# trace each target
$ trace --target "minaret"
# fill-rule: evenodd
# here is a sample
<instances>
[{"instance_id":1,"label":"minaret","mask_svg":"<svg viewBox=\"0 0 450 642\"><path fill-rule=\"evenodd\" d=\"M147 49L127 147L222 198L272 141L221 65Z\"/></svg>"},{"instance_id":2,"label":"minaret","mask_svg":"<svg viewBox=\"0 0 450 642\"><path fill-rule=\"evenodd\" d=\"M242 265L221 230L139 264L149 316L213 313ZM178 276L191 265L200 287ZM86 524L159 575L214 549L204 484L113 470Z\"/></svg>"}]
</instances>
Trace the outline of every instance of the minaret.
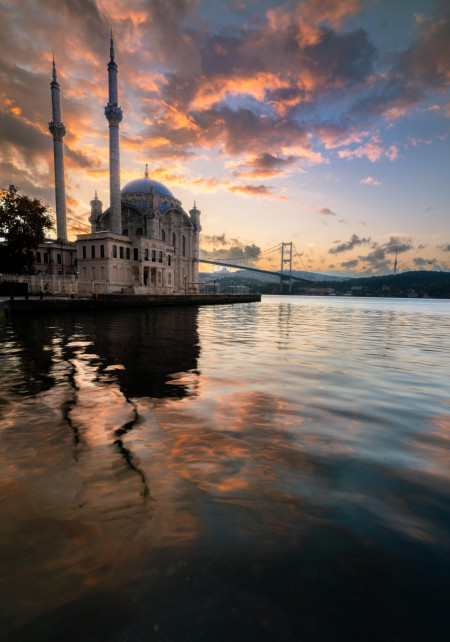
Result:
<instances>
[{"instance_id":1,"label":"minaret","mask_svg":"<svg viewBox=\"0 0 450 642\"><path fill-rule=\"evenodd\" d=\"M198 262L199 256L199 235L201 230L200 217L201 213L197 206L194 200L194 206L189 212L191 221L192 221L194 228L193 251L193 256Z\"/></svg>"},{"instance_id":2,"label":"minaret","mask_svg":"<svg viewBox=\"0 0 450 642\"><path fill-rule=\"evenodd\" d=\"M97 223L98 219L102 213L102 202L98 198L97 191L96 189L94 199L90 201L91 209L91 214L89 218L92 233L97 232Z\"/></svg>"},{"instance_id":3,"label":"minaret","mask_svg":"<svg viewBox=\"0 0 450 642\"><path fill-rule=\"evenodd\" d=\"M111 31L110 50L110 60L107 65L108 73L109 95L109 100L105 108L105 115L109 123L110 161L110 211L111 231L120 235L122 231L121 216L120 167L119 136L119 125L123 117L122 109L118 105L118 84L117 80L118 68L114 56L114 50L112 33Z\"/></svg>"},{"instance_id":4,"label":"minaret","mask_svg":"<svg viewBox=\"0 0 450 642\"><path fill-rule=\"evenodd\" d=\"M65 194L64 164L63 149L63 138L66 133L66 129L61 120L60 90L60 86L57 81L57 77L54 57L53 56L52 79L51 83L52 109L52 120L49 124L49 129L53 137L54 147L55 194L57 227L57 238L61 241L67 241L66 203Z\"/></svg>"}]
</instances>

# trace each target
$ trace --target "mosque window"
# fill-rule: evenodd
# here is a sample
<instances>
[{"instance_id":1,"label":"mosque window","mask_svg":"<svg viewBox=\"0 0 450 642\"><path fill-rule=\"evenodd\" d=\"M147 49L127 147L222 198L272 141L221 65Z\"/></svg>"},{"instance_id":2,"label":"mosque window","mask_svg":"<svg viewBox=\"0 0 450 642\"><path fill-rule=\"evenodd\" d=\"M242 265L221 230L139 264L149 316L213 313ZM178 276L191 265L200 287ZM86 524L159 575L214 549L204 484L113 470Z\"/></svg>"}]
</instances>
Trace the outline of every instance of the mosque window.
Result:
<instances>
[{"instance_id":1,"label":"mosque window","mask_svg":"<svg viewBox=\"0 0 450 642\"><path fill-rule=\"evenodd\" d=\"M128 230L129 229L125 228L122 233L124 236L128 236Z\"/></svg>"},{"instance_id":2,"label":"mosque window","mask_svg":"<svg viewBox=\"0 0 450 642\"><path fill-rule=\"evenodd\" d=\"M174 252L175 254L176 241L176 237L174 233L172 236L172 244L174 248Z\"/></svg>"},{"instance_id":3,"label":"mosque window","mask_svg":"<svg viewBox=\"0 0 450 642\"><path fill-rule=\"evenodd\" d=\"M82 246L82 258L85 259L87 258L87 250L86 246Z\"/></svg>"},{"instance_id":4,"label":"mosque window","mask_svg":"<svg viewBox=\"0 0 450 642\"><path fill-rule=\"evenodd\" d=\"M164 241L166 240L166 237L165 230L162 230L161 233L161 240Z\"/></svg>"},{"instance_id":5,"label":"mosque window","mask_svg":"<svg viewBox=\"0 0 450 642\"><path fill-rule=\"evenodd\" d=\"M57 264L61 265L62 261L62 258L60 253L57 253Z\"/></svg>"},{"instance_id":6,"label":"mosque window","mask_svg":"<svg viewBox=\"0 0 450 642\"><path fill-rule=\"evenodd\" d=\"M156 251L154 250L152 250L152 262L155 262L156 260Z\"/></svg>"},{"instance_id":7,"label":"mosque window","mask_svg":"<svg viewBox=\"0 0 450 642\"><path fill-rule=\"evenodd\" d=\"M149 260L149 252L148 248L145 248L144 253L144 260L147 261Z\"/></svg>"},{"instance_id":8,"label":"mosque window","mask_svg":"<svg viewBox=\"0 0 450 642\"><path fill-rule=\"evenodd\" d=\"M102 245L100 245L100 257L103 258L105 257L105 247L102 243Z\"/></svg>"},{"instance_id":9,"label":"mosque window","mask_svg":"<svg viewBox=\"0 0 450 642\"><path fill-rule=\"evenodd\" d=\"M44 252L43 257L44 263L49 263L49 254L46 252Z\"/></svg>"},{"instance_id":10,"label":"mosque window","mask_svg":"<svg viewBox=\"0 0 450 642\"><path fill-rule=\"evenodd\" d=\"M114 245L112 247L112 256L113 258L117 258L117 247L118 246Z\"/></svg>"},{"instance_id":11,"label":"mosque window","mask_svg":"<svg viewBox=\"0 0 450 642\"><path fill-rule=\"evenodd\" d=\"M159 251L158 254L158 262L161 263L163 262L163 255L162 251Z\"/></svg>"},{"instance_id":12,"label":"mosque window","mask_svg":"<svg viewBox=\"0 0 450 642\"><path fill-rule=\"evenodd\" d=\"M140 228L137 228L136 233L137 236L141 236L143 235L143 231L142 227L138 227Z\"/></svg>"},{"instance_id":13,"label":"mosque window","mask_svg":"<svg viewBox=\"0 0 450 642\"><path fill-rule=\"evenodd\" d=\"M182 237L182 256L186 256L186 239L184 235Z\"/></svg>"},{"instance_id":14,"label":"mosque window","mask_svg":"<svg viewBox=\"0 0 450 642\"><path fill-rule=\"evenodd\" d=\"M134 261L138 261L138 250L139 249L135 248L133 250L133 259Z\"/></svg>"},{"instance_id":15,"label":"mosque window","mask_svg":"<svg viewBox=\"0 0 450 642\"><path fill-rule=\"evenodd\" d=\"M124 258L124 250L123 246L120 246L119 249L119 258L122 259Z\"/></svg>"},{"instance_id":16,"label":"mosque window","mask_svg":"<svg viewBox=\"0 0 450 642\"><path fill-rule=\"evenodd\" d=\"M91 248L91 258L95 258L96 254L95 249L95 245L92 245Z\"/></svg>"},{"instance_id":17,"label":"mosque window","mask_svg":"<svg viewBox=\"0 0 450 642\"><path fill-rule=\"evenodd\" d=\"M128 246L126 249L126 259L129 260L130 260L130 249Z\"/></svg>"},{"instance_id":18,"label":"mosque window","mask_svg":"<svg viewBox=\"0 0 450 642\"><path fill-rule=\"evenodd\" d=\"M41 254L40 252L36 252L36 262L39 263L41 262Z\"/></svg>"},{"instance_id":19,"label":"mosque window","mask_svg":"<svg viewBox=\"0 0 450 642\"><path fill-rule=\"evenodd\" d=\"M171 255L167 255L168 266L170 267L171 265Z\"/></svg>"}]
</instances>

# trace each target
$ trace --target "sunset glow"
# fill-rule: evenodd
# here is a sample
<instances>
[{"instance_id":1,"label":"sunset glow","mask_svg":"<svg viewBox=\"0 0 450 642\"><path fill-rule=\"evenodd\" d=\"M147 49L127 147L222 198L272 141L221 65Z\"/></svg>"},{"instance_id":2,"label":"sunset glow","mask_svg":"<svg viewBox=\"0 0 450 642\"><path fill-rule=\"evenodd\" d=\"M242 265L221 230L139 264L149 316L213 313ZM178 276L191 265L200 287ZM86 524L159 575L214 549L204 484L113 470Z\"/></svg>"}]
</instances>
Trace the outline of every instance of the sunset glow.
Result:
<instances>
[{"instance_id":1,"label":"sunset glow","mask_svg":"<svg viewBox=\"0 0 450 642\"><path fill-rule=\"evenodd\" d=\"M202 213L202 247L209 259L249 247L263 250L292 239L307 270L342 274L391 273L396 252L399 269L450 270L449 187L448 174L450 98L450 11L447 3L416 0L387 3L375 0L232 1L180 0L174 4L157 0L90 0L84 3L49 0L12 0L1 7L0 185L17 184L23 192L54 206L53 144L47 126L51 116L50 88L52 55L54 51L61 91L62 119L66 127L65 162L68 217L88 223L89 203L96 189L105 209L109 205L108 126L103 113L108 91L106 66L109 56L109 34L112 27L119 73L119 100L125 114L120 129L122 183L143 176L146 162L151 176L164 183L188 210L195 200ZM279 268L279 256L268 255L255 263L265 269Z\"/></svg>"}]
</instances>

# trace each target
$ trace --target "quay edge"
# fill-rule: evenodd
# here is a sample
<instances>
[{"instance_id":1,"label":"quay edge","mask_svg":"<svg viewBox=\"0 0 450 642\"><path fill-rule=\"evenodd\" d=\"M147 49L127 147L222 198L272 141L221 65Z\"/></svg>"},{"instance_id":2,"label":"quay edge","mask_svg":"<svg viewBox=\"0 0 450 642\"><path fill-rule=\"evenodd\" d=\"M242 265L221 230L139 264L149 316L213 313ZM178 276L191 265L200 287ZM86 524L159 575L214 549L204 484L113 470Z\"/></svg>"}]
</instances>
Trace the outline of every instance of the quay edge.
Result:
<instances>
[{"instance_id":1,"label":"quay edge","mask_svg":"<svg viewBox=\"0 0 450 642\"><path fill-rule=\"evenodd\" d=\"M95 297L87 298L54 297L34 298L24 299L20 298L2 302L0 309L7 314L16 313L74 311L88 310L92 311L122 308L123 309L142 307L220 305L251 302L261 302L261 294L230 294L142 295L108 294L99 294Z\"/></svg>"}]
</instances>

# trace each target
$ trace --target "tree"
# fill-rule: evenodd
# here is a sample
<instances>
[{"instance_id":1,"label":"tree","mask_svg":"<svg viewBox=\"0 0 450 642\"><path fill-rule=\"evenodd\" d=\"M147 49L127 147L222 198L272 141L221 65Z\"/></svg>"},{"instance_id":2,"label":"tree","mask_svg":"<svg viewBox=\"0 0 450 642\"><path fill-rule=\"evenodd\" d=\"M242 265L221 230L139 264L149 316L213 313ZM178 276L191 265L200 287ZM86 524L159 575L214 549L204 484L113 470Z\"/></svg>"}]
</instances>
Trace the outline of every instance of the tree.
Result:
<instances>
[{"instance_id":1,"label":"tree","mask_svg":"<svg viewBox=\"0 0 450 642\"><path fill-rule=\"evenodd\" d=\"M48 207L42 204L38 199L19 194L19 188L11 184L8 189L0 188L0 237L5 238L0 256L0 271L13 272L20 271L25 265L30 264L30 251L37 248L45 239L45 231L52 229L54 225Z\"/></svg>"}]
</instances>

